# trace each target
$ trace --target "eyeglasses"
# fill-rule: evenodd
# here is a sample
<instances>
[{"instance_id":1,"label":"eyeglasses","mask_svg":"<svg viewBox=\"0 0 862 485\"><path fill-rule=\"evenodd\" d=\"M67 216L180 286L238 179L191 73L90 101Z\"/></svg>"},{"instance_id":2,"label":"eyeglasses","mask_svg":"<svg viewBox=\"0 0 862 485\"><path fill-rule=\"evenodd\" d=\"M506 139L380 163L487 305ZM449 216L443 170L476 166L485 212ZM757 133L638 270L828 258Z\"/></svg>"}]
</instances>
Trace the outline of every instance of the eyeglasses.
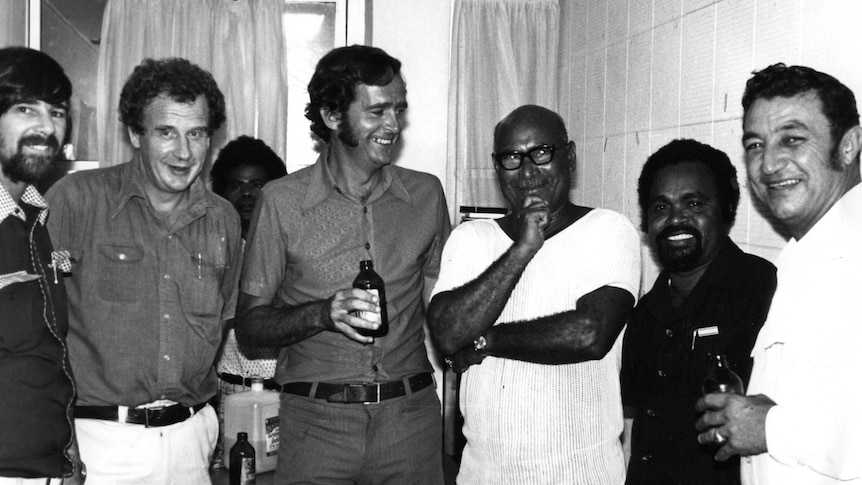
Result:
<instances>
[{"instance_id":1,"label":"eyeglasses","mask_svg":"<svg viewBox=\"0 0 862 485\"><path fill-rule=\"evenodd\" d=\"M520 168L524 158L529 158L534 165L541 166L550 163L553 159L556 150L564 148L566 145L560 147L544 144L529 149L525 152L514 151L497 154L492 154L495 161L503 168L507 170L516 170Z\"/></svg>"}]
</instances>

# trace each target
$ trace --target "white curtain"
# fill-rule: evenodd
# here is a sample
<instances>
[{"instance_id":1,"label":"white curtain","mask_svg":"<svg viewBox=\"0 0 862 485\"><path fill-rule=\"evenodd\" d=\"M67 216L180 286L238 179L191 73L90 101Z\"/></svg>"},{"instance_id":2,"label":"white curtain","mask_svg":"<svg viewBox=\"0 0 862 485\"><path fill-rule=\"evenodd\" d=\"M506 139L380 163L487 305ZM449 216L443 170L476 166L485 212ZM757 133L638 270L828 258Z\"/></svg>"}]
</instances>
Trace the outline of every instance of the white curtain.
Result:
<instances>
[{"instance_id":1,"label":"white curtain","mask_svg":"<svg viewBox=\"0 0 862 485\"><path fill-rule=\"evenodd\" d=\"M285 154L287 90L284 47L281 26L281 2L277 0L109 0L104 12L101 49L97 82L97 107L100 159L100 166L112 166L129 160L132 154L125 127L119 122L118 106L122 86L134 68L145 58L183 57L211 72L225 96L227 121L212 139L212 156L227 142L241 134L255 136L265 141L283 159Z\"/></svg>"},{"instance_id":2,"label":"white curtain","mask_svg":"<svg viewBox=\"0 0 862 485\"><path fill-rule=\"evenodd\" d=\"M458 206L471 205L507 207L498 186L491 159L493 148L493 128L500 119L513 109L523 104L538 104L557 111L558 48L560 36L560 8L558 0L456 0L454 7L450 69L449 116L449 144L447 186L453 220L457 220Z\"/></svg>"}]
</instances>

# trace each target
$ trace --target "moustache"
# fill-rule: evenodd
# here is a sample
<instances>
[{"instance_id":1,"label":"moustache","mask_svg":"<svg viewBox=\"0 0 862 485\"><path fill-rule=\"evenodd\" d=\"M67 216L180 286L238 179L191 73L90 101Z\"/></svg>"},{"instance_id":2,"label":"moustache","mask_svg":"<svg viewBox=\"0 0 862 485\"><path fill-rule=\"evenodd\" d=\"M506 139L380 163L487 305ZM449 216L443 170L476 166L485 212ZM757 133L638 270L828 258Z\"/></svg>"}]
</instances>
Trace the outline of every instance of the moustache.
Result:
<instances>
[{"instance_id":1,"label":"moustache","mask_svg":"<svg viewBox=\"0 0 862 485\"><path fill-rule=\"evenodd\" d=\"M19 150L25 146L30 145L46 145L50 147L56 151L60 149L59 142L56 137L52 136L34 135L29 135L22 138L18 141Z\"/></svg>"},{"instance_id":2,"label":"moustache","mask_svg":"<svg viewBox=\"0 0 862 485\"><path fill-rule=\"evenodd\" d=\"M702 234L693 226L685 224L681 224L679 225L669 226L662 230L656 237L656 241L660 242L675 234L686 233L690 234L698 241L702 239Z\"/></svg>"}]
</instances>

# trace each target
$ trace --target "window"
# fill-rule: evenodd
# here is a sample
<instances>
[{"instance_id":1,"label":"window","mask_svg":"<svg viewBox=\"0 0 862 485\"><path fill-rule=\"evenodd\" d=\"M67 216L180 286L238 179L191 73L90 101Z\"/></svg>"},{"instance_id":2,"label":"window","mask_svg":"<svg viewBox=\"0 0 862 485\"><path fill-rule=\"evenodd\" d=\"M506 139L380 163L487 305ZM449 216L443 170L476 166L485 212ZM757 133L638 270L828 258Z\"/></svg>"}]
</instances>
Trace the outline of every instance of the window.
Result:
<instances>
[{"instance_id":1,"label":"window","mask_svg":"<svg viewBox=\"0 0 862 485\"><path fill-rule=\"evenodd\" d=\"M282 25L285 44L288 88L286 165L288 172L313 164L317 157L309 126L310 122L305 118L305 107L308 102L307 86L318 60L331 49L353 43L364 43L364 34L365 4L364 0L350 0L308 1L284 0L283 20Z\"/></svg>"}]
</instances>

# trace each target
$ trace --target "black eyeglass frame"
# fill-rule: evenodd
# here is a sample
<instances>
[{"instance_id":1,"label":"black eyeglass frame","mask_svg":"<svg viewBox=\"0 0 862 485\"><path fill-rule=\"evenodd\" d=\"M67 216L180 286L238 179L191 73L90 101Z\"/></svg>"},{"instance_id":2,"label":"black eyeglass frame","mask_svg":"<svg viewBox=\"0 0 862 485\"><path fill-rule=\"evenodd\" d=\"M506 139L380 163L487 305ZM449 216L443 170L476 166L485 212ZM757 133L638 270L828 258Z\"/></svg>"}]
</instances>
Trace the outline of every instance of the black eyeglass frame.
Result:
<instances>
[{"instance_id":1,"label":"black eyeglass frame","mask_svg":"<svg viewBox=\"0 0 862 485\"><path fill-rule=\"evenodd\" d=\"M525 152L515 151L504 152L499 154L495 153L492 153L492 157L495 163L499 165L502 169L511 171L520 169L525 158L529 158L532 163L537 166L542 166L547 165L553 161L557 151L565 149L569 145L568 141L561 146L557 146L550 144L543 144L528 148ZM501 157L516 155L519 155L519 162L517 166L512 168L506 167L501 161ZM550 158L546 161L542 163L538 163L532 154L539 150L550 150Z\"/></svg>"}]
</instances>

